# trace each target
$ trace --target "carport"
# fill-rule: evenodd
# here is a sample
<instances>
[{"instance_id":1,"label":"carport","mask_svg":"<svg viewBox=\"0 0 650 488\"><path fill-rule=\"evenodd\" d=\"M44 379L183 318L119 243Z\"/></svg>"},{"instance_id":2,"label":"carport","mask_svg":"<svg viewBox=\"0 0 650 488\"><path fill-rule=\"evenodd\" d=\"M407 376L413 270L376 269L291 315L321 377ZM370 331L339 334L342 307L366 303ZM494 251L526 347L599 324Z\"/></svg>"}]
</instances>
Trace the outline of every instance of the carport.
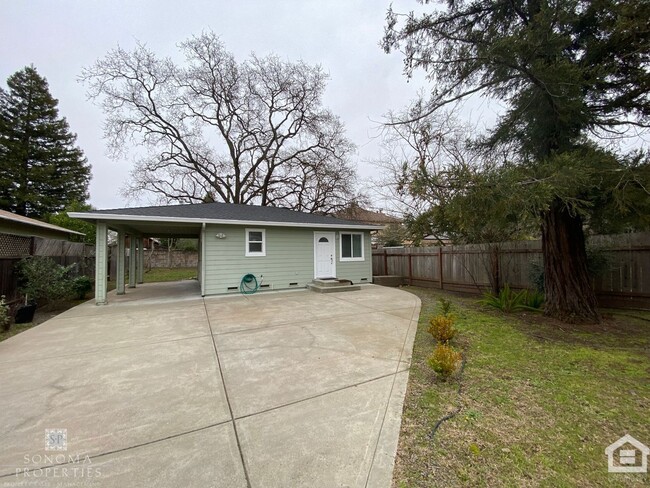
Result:
<instances>
[{"instance_id":1,"label":"carport","mask_svg":"<svg viewBox=\"0 0 650 488\"><path fill-rule=\"evenodd\" d=\"M129 243L129 277L128 288L134 288L139 284L143 284L144 274L144 252L143 239L149 237L174 238L188 238L199 239L199 256L198 277L201 284L201 251L202 247L201 238L202 224L189 222L153 221L135 216L123 216L123 218L108 217L101 220L94 220L96 227L96 259L95 282L95 302L99 305L107 303L108 280L108 230L117 232L117 264L116 291L117 295L124 295L127 289L125 262L127 236ZM83 214L70 213L72 217L80 218Z\"/></svg>"}]
</instances>

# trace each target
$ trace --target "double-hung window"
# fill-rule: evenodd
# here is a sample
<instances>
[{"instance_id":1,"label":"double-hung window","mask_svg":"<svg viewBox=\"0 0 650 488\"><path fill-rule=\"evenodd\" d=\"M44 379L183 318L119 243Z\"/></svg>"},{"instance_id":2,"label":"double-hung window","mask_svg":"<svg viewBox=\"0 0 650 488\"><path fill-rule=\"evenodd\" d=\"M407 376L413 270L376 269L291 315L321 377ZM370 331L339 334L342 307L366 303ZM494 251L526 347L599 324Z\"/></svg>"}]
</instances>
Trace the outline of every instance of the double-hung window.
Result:
<instances>
[{"instance_id":1,"label":"double-hung window","mask_svg":"<svg viewBox=\"0 0 650 488\"><path fill-rule=\"evenodd\" d=\"M363 233L341 232L340 235L340 257L341 261L364 261L364 237Z\"/></svg>"},{"instance_id":2,"label":"double-hung window","mask_svg":"<svg viewBox=\"0 0 650 488\"><path fill-rule=\"evenodd\" d=\"M245 231L246 235L246 241L245 256L266 256L266 248L265 229L248 229L248 227Z\"/></svg>"}]
</instances>

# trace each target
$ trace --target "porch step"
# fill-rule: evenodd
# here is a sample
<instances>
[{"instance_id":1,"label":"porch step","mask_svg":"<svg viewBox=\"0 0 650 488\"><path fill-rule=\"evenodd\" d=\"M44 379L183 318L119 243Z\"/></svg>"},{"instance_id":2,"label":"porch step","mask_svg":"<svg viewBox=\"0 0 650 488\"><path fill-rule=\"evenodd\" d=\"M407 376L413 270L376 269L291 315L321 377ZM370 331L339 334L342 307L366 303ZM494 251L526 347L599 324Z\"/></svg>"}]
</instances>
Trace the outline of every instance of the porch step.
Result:
<instances>
[{"instance_id":1,"label":"porch step","mask_svg":"<svg viewBox=\"0 0 650 488\"><path fill-rule=\"evenodd\" d=\"M331 279L316 279L312 280L312 283L307 285L308 289L315 292L322 293L328 293L360 290L362 288L358 285L354 285L348 280L340 280L333 278Z\"/></svg>"}]
</instances>

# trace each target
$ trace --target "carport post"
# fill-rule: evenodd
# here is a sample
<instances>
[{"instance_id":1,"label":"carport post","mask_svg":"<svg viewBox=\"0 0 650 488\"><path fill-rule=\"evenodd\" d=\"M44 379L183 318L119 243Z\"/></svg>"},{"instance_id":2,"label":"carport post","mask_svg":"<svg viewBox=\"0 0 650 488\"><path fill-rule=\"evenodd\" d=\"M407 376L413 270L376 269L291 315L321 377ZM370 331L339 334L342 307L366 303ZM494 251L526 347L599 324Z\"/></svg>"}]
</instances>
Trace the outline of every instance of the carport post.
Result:
<instances>
[{"instance_id":1,"label":"carport post","mask_svg":"<svg viewBox=\"0 0 650 488\"><path fill-rule=\"evenodd\" d=\"M101 222L97 222L96 227L95 275L95 299L97 305L103 305L107 303L107 268L108 262L107 229L106 223Z\"/></svg>"},{"instance_id":2,"label":"carport post","mask_svg":"<svg viewBox=\"0 0 650 488\"><path fill-rule=\"evenodd\" d=\"M144 252L143 243L144 239L141 235L137 240L138 249L137 262L137 284L143 284L144 262Z\"/></svg>"},{"instance_id":3,"label":"carport post","mask_svg":"<svg viewBox=\"0 0 650 488\"><path fill-rule=\"evenodd\" d=\"M129 239L130 246L129 251L129 288L136 288L136 260L137 256L136 245L136 237L130 234Z\"/></svg>"},{"instance_id":4,"label":"carport post","mask_svg":"<svg viewBox=\"0 0 650 488\"><path fill-rule=\"evenodd\" d=\"M117 253L117 295L121 295L125 294L125 234L122 232L118 232Z\"/></svg>"}]
</instances>

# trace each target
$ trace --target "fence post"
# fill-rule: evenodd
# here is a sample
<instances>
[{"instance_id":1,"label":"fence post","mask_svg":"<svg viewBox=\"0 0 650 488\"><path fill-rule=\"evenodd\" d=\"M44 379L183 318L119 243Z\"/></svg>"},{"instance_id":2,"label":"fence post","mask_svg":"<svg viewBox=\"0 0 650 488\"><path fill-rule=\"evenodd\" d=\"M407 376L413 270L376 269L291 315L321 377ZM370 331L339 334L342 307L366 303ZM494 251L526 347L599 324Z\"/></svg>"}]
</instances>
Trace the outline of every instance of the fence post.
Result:
<instances>
[{"instance_id":1,"label":"fence post","mask_svg":"<svg viewBox=\"0 0 650 488\"><path fill-rule=\"evenodd\" d=\"M443 261L442 250L442 246L440 246L439 249L438 256L439 272L440 290L444 289L443 274Z\"/></svg>"},{"instance_id":2,"label":"fence post","mask_svg":"<svg viewBox=\"0 0 650 488\"><path fill-rule=\"evenodd\" d=\"M383 260L384 262L384 275L388 275L388 267L387 252L385 248L384 250Z\"/></svg>"},{"instance_id":3,"label":"fence post","mask_svg":"<svg viewBox=\"0 0 650 488\"><path fill-rule=\"evenodd\" d=\"M412 255L409 251L408 258L408 262L409 280L409 285L412 285L412 280L413 282L412 275Z\"/></svg>"}]
</instances>

